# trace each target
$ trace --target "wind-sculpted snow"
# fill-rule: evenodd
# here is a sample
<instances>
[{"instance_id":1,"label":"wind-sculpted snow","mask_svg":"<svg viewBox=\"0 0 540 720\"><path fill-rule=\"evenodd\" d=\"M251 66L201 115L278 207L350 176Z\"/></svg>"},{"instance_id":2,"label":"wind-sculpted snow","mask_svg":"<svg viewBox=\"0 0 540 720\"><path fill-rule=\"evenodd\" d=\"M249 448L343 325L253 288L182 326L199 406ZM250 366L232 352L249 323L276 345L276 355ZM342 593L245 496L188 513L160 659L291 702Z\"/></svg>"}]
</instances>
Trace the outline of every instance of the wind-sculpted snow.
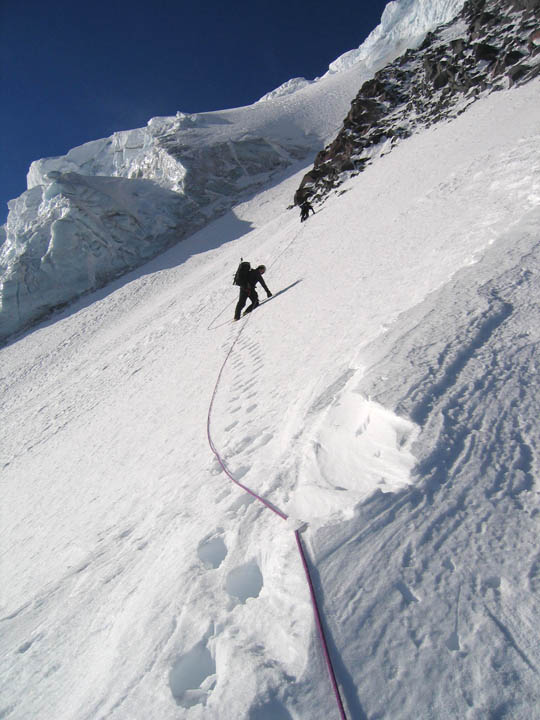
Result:
<instances>
[{"instance_id":1,"label":"wind-sculpted snow","mask_svg":"<svg viewBox=\"0 0 540 720\"><path fill-rule=\"evenodd\" d=\"M367 503L354 522L342 529L332 561L323 560L322 582L334 586L349 556L359 558L361 567L340 591L330 613L349 609L348 625L363 627L362 640L352 642L347 654L349 664L362 656L363 669L356 697L369 699L370 716L410 718L429 702L433 717L465 718L469 710L480 716L494 716L502 706L505 716L516 718L536 717L540 708L538 685L540 654L535 625L540 611L537 592L540 436L536 419L540 412L539 396L533 376L540 345L538 304L531 301L538 291L540 248L536 237L540 214L536 207L495 243L476 267L462 271L445 287L412 311L403 314L394 329L364 354L371 363L359 388L423 425L414 447L418 460L415 473L420 482L415 489ZM414 662L395 662L405 646ZM388 690L406 686L406 693ZM482 683L474 675L481 668ZM406 372L407 384L400 382Z\"/></svg>"}]
</instances>

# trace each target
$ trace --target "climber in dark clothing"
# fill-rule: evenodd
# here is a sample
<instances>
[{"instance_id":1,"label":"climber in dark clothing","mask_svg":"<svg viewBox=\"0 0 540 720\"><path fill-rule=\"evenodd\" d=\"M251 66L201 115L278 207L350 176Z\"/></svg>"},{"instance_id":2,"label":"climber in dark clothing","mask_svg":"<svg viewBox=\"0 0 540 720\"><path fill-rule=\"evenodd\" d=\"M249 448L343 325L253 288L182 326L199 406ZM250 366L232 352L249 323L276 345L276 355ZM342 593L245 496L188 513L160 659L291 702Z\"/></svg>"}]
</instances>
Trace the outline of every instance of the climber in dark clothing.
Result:
<instances>
[{"instance_id":1,"label":"climber in dark clothing","mask_svg":"<svg viewBox=\"0 0 540 720\"><path fill-rule=\"evenodd\" d=\"M241 312L248 298L251 300L251 304L246 308L244 314L249 313L259 305L259 299L256 290L257 283L260 283L266 292L268 298L273 295L263 280L262 276L266 270L265 265L259 265L257 268L251 269L247 275L247 279L245 283L240 286L240 290L239 299L235 311L234 320L240 320Z\"/></svg>"},{"instance_id":2,"label":"climber in dark clothing","mask_svg":"<svg viewBox=\"0 0 540 720\"><path fill-rule=\"evenodd\" d=\"M301 222L306 221L309 215L309 213L310 209L312 213L315 214L315 212L312 206L307 199L302 202L300 206L301 212Z\"/></svg>"}]
</instances>

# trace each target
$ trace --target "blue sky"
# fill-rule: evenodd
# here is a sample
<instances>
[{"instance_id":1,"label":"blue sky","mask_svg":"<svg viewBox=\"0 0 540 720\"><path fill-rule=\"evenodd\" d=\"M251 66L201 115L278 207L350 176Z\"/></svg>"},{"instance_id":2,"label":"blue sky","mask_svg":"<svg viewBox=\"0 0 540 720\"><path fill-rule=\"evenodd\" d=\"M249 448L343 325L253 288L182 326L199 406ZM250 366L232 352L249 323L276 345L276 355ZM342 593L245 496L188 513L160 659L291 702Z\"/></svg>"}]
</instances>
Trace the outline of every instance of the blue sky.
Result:
<instances>
[{"instance_id":1,"label":"blue sky","mask_svg":"<svg viewBox=\"0 0 540 720\"><path fill-rule=\"evenodd\" d=\"M378 23L387 0L322 2L299 0L208 2L114 0L85 3L76 1L0 0L1 115L2 163L0 182L0 223L6 219L6 201L25 191L28 165L37 158L63 154L76 145L110 135L113 131L143 126L152 116L223 109L249 104L292 77L303 76L311 79L325 72L329 63L342 53L357 46Z\"/></svg>"}]
</instances>

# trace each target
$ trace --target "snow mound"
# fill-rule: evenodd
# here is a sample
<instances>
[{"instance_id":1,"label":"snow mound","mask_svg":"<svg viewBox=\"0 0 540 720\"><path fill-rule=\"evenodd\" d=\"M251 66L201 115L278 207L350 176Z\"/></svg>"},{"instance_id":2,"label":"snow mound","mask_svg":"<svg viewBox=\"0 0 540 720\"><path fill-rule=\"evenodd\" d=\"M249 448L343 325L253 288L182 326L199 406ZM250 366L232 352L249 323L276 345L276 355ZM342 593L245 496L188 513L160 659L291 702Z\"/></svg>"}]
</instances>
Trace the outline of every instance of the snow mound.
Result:
<instances>
[{"instance_id":1,"label":"snow mound","mask_svg":"<svg viewBox=\"0 0 540 720\"><path fill-rule=\"evenodd\" d=\"M355 389L359 381L354 374L327 409L321 412L320 400L316 401L310 415L314 419L306 424L306 429L299 441L305 448L301 454L302 459L298 474L298 485L291 504L291 513L313 524L351 518L356 505L376 491L393 492L411 483L411 471L416 462L410 448L418 432L414 424L380 405L366 398Z\"/></svg>"}]
</instances>

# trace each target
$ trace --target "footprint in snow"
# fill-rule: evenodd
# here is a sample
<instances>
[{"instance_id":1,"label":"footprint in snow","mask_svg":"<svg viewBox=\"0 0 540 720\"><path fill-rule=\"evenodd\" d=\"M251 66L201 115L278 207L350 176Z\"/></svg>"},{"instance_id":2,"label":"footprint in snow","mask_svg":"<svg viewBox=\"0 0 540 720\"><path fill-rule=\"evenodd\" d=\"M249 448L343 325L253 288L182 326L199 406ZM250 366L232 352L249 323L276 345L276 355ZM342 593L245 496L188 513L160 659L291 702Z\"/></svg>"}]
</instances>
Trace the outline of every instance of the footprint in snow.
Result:
<instances>
[{"instance_id":1,"label":"footprint in snow","mask_svg":"<svg viewBox=\"0 0 540 720\"><path fill-rule=\"evenodd\" d=\"M266 433L260 437L257 444L257 449L266 445L272 440L273 436L271 433Z\"/></svg>"},{"instance_id":2,"label":"footprint in snow","mask_svg":"<svg viewBox=\"0 0 540 720\"><path fill-rule=\"evenodd\" d=\"M264 583L262 574L256 560L251 561L230 571L227 576L226 581L225 588L228 594L235 600L244 603L250 598L254 598L258 597L262 589Z\"/></svg>"},{"instance_id":3,"label":"footprint in snow","mask_svg":"<svg viewBox=\"0 0 540 720\"><path fill-rule=\"evenodd\" d=\"M212 467L211 465L210 473L213 475L218 475L222 472L222 468L220 464L216 458L214 458L212 462Z\"/></svg>"},{"instance_id":4,"label":"footprint in snow","mask_svg":"<svg viewBox=\"0 0 540 720\"><path fill-rule=\"evenodd\" d=\"M254 442L255 438L248 435L238 442L235 447L233 451L234 454L239 454L245 450Z\"/></svg>"},{"instance_id":5,"label":"footprint in snow","mask_svg":"<svg viewBox=\"0 0 540 720\"><path fill-rule=\"evenodd\" d=\"M528 577L529 581L529 585L531 592L536 593L540 592L540 554L535 557L533 562L530 567Z\"/></svg>"},{"instance_id":6,"label":"footprint in snow","mask_svg":"<svg viewBox=\"0 0 540 720\"><path fill-rule=\"evenodd\" d=\"M278 699L275 698L267 702L250 710L249 717L248 715L249 720L292 720L292 716Z\"/></svg>"},{"instance_id":7,"label":"footprint in snow","mask_svg":"<svg viewBox=\"0 0 540 720\"><path fill-rule=\"evenodd\" d=\"M415 596L409 587L402 581L397 581L394 586L401 596L403 605L405 607L413 603L419 602L419 598Z\"/></svg>"},{"instance_id":8,"label":"footprint in snow","mask_svg":"<svg viewBox=\"0 0 540 720\"><path fill-rule=\"evenodd\" d=\"M187 709L198 704L205 705L216 684L216 668L215 661L210 652L204 639L186 653L177 657L169 673L169 684L172 695L178 705Z\"/></svg>"},{"instance_id":9,"label":"footprint in snow","mask_svg":"<svg viewBox=\"0 0 540 720\"><path fill-rule=\"evenodd\" d=\"M222 537L219 534L212 537L208 537L199 543L197 551L198 556L202 563L209 569L217 569L226 557L228 551L225 543Z\"/></svg>"},{"instance_id":10,"label":"footprint in snow","mask_svg":"<svg viewBox=\"0 0 540 720\"><path fill-rule=\"evenodd\" d=\"M231 489L228 485L220 492L215 496L214 500L216 504L227 498L228 498L231 493Z\"/></svg>"}]
</instances>

